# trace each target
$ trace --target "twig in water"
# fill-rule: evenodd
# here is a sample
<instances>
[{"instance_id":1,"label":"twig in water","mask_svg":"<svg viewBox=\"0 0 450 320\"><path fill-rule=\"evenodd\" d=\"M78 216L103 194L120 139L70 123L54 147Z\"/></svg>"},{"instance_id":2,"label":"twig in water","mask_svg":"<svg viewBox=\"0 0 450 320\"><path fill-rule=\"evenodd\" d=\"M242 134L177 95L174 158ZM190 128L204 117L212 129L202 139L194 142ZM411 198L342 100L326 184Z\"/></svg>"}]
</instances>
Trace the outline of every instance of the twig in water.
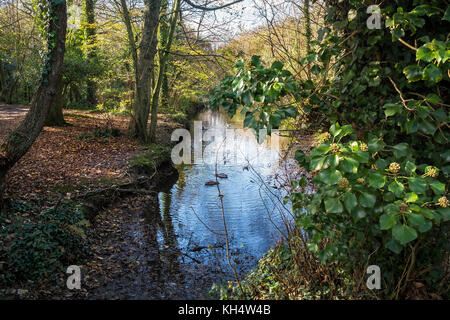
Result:
<instances>
[{"instance_id":1,"label":"twig in water","mask_svg":"<svg viewBox=\"0 0 450 320\"><path fill-rule=\"evenodd\" d=\"M194 214L198 219L208 230L214 234L221 236L225 236L225 234L224 233L220 233L211 229L207 224L202 221L202 219L198 216L193 207L191 207L192 210Z\"/></svg>"},{"instance_id":2,"label":"twig in water","mask_svg":"<svg viewBox=\"0 0 450 320\"><path fill-rule=\"evenodd\" d=\"M225 235L226 245L227 261L234 274L236 280L238 284L242 294L244 294L244 291L238 275L235 266L232 264L230 254L229 241L229 237L226 222L224 209L223 200L224 195L221 192L220 187L218 181L218 172L217 168L218 158L218 153L226 138L225 138L219 146L216 153L215 170L215 178L217 183L216 185L218 192L218 196L220 200L221 209Z\"/></svg>"}]
</instances>

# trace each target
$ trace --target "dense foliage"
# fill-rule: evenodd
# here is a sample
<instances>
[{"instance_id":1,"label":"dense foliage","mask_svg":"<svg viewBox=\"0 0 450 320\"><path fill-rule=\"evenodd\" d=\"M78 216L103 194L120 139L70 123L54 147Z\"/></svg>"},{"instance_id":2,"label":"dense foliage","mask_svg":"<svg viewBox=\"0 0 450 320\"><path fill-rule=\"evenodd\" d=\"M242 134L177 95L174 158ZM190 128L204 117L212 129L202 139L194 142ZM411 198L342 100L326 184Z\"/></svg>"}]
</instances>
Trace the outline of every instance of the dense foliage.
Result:
<instances>
[{"instance_id":1,"label":"dense foliage","mask_svg":"<svg viewBox=\"0 0 450 320\"><path fill-rule=\"evenodd\" d=\"M295 155L300 165L311 173L318 191L311 195L304 194L305 178L293 184L297 191L289 196L299 226L308 236L308 249L323 263L339 265L353 279L363 278L367 265L380 265L383 281L380 296L393 297L405 295L412 280L427 282L429 291L449 295L445 284L448 254L448 221L450 217L448 194L448 179L450 174L449 121L449 73L450 43L448 37L450 10L447 1L391 1L381 6L381 17L385 22L380 29L369 29L367 25L369 1L351 1L326 1L328 8L325 27L318 32L318 40L311 43L313 48L303 60L304 64L311 63L312 80L293 79L279 61L270 68L263 67L256 56L248 66L238 61L236 74L225 79L212 97L215 106L222 105L232 116L240 105L246 114L245 126L257 129L261 126L278 128L281 120L292 115L279 106L282 97L290 92L301 105L299 112L307 114L308 119L323 119L330 129L319 137L318 145L307 155L300 149ZM317 126L316 122L309 121L309 125Z\"/></svg>"},{"instance_id":2,"label":"dense foliage","mask_svg":"<svg viewBox=\"0 0 450 320\"><path fill-rule=\"evenodd\" d=\"M80 263L89 253L86 240L85 227L89 225L80 209L70 202L66 202L39 213L35 219L27 219L17 214L9 219L5 216L0 217L1 226L0 233L0 257L2 272L0 283L5 286L19 281L28 280L38 282L43 280L48 281L55 281L64 276L66 268L70 265ZM29 203L16 201L11 203L9 212L26 213L38 209L35 205Z\"/></svg>"}]
</instances>

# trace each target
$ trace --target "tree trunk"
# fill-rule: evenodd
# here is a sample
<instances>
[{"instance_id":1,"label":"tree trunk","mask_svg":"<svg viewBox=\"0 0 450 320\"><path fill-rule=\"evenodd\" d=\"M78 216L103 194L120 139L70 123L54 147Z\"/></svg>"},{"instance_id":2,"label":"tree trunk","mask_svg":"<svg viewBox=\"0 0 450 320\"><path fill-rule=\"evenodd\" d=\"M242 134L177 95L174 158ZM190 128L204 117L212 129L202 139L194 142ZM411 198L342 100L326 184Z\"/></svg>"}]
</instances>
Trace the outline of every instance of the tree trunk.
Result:
<instances>
[{"instance_id":1,"label":"tree trunk","mask_svg":"<svg viewBox=\"0 0 450 320\"><path fill-rule=\"evenodd\" d=\"M311 14L310 5L310 0L304 0L304 11L305 25L306 45L307 52L309 52L311 48L311 39L312 35L311 28L311 21L310 12Z\"/></svg>"},{"instance_id":2,"label":"tree trunk","mask_svg":"<svg viewBox=\"0 0 450 320\"><path fill-rule=\"evenodd\" d=\"M64 120L63 111L64 102L63 95L63 81L60 81L57 86L57 89L53 100L46 120L45 125L48 126L62 126L66 124L66 121Z\"/></svg>"},{"instance_id":3,"label":"tree trunk","mask_svg":"<svg viewBox=\"0 0 450 320\"><path fill-rule=\"evenodd\" d=\"M305 27L306 47L306 55L308 55L310 50L311 50L311 40L312 36L311 27L311 22L310 11L311 13L310 6L310 0L304 0L304 11ZM308 63L307 70L307 75L308 79L311 79L310 63Z\"/></svg>"},{"instance_id":4,"label":"tree trunk","mask_svg":"<svg viewBox=\"0 0 450 320\"><path fill-rule=\"evenodd\" d=\"M0 192L3 191L4 180L7 172L29 149L39 134L43 127L62 78L62 71L65 48L66 27L67 23L66 2L62 1L47 0L48 8L49 12L48 17L47 60L44 68L39 86L32 100L31 107L25 118L14 131L9 134L3 142L0 148Z\"/></svg>"},{"instance_id":5,"label":"tree trunk","mask_svg":"<svg viewBox=\"0 0 450 320\"><path fill-rule=\"evenodd\" d=\"M156 140L157 116L159 100L159 95L161 90L161 86L164 78L166 67L167 62L173 39L174 33L176 26L179 14L180 6L180 0L176 0L174 4L174 8L171 16L170 23L170 27L166 42L161 49L159 72L152 100L151 119L149 134L149 138L150 142L155 142Z\"/></svg>"},{"instance_id":6,"label":"tree trunk","mask_svg":"<svg viewBox=\"0 0 450 320\"><path fill-rule=\"evenodd\" d=\"M163 77L162 87L161 90L162 90L161 105L162 108L167 109L169 106L169 97L170 93L169 84L167 73L167 66L164 74ZM170 65L169 63L168 61L168 65Z\"/></svg>"},{"instance_id":7,"label":"tree trunk","mask_svg":"<svg viewBox=\"0 0 450 320\"><path fill-rule=\"evenodd\" d=\"M136 93L133 105L133 114L130 123L130 130L132 135L143 141L148 141L147 130L147 124L149 115L150 99L150 79L154 66L154 58L156 53L157 41L157 30L159 19L161 0L145 0L144 25L141 42L139 46L140 50L138 56L131 27L131 23L125 1L121 0L122 10L124 17L124 21L127 28L128 38L133 58L135 66L135 88Z\"/></svg>"},{"instance_id":8,"label":"tree trunk","mask_svg":"<svg viewBox=\"0 0 450 320\"><path fill-rule=\"evenodd\" d=\"M6 77L3 62L0 56L0 102L5 100L4 98L7 87L6 82Z\"/></svg>"},{"instance_id":9,"label":"tree trunk","mask_svg":"<svg viewBox=\"0 0 450 320\"><path fill-rule=\"evenodd\" d=\"M167 0L163 0L161 7L162 12L160 20L160 43L164 45L166 44L170 29L169 28L169 20L167 16L168 3ZM168 108L169 92L169 88L167 72L167 67L166 67L163 74L163 78L161 88L161 94L162 92L161 101L161 108ZM166 63L169 64L168 60Z\"/></svg>"},{"instance_id":10,"label":"tree trunk","mask_svg":"<svg viewBox=\"0 0 450 320\"><path fill-rule=\"evenodd\" d=\"M18 81L18 76L16 75L11 81L10 85L9 86L8 91L6 95L6 99L5 99L7 104L12 104L13 102L13 97Z\"/></svg>"},{"instance_id":11,"label":"tree trunk","mask_svg":"<svg viewBox=\"0 0 450 320\"><path fill-rule=\"evenodd\" d=\"M95 4L96 0L85 0L85 7L84 5L86 23L85 34L85 43L87 55L87 59L91 61L96 58L97 54L96 49L96 38L95 15ZM87 79L87 96L86 101L88 106L92 107L97 105L97 88L96 83L91 79Z\"/></svg>"}]
</instances>

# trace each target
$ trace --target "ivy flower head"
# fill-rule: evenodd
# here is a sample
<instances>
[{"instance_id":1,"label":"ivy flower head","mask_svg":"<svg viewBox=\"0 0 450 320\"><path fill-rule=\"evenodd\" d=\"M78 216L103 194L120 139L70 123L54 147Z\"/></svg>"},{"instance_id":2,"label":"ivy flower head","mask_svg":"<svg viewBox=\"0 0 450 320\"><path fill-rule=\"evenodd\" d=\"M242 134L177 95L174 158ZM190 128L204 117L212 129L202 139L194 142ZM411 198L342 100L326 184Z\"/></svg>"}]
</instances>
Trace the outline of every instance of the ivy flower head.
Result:
<instances>
[{"instance_id":1,"label":"ivy flower head","mask_svg":"<svg viewBox=\"0 0 450 320\"><path fill-rule=\"evenodd\" d=\"M358 178L357 181L358 183L364 185L365 183L365 179L361 177L362 178Z\"/></svg>"},{"instance_id":2,"label":"ivy flower head","mask_svg":"<svg viewBox=\"0 0 450 320\"><path fill-rule=\"evenodd\" d=\"M427 167L426 169L425 176L428 176L433 178L437 177L438 173L437 175L437 170L435 168L431 167Z\"/></svg>"},{"instance_id":3,"label":"ivy flower head","mask_svg":"<svg viewBox=\"0 0 450 320\"><path fill-rule=\"evenodd\" d=\"M368 147L366 143L361 143L360 148L361 151L366 152L368 151Z\"/></svg>"},{"instance_id":4,"label":"ivy flower head","mask_svg":"<svg viewBox=\"0 0 450 320\"><path fill-rule=\"evenodd\" d=\"M389 166L389 170L395 173L398 173L399 172L401 167L399 166L401 165L395 162L392 162Z\"/></svg>"},{"instance_id":5,"label":"ivy flower head","mask_svg":"<svg viewBox=\"0 0 450 320\"><path fill-rule=\"evenodd\" d=\"M349 182L347 178L344 177L342 178L338 181L338 186L342 189L344 189L348 187L349 186Z\"/></svg>"},{"instance_id":6,"label":"ivy flower head","mask_svg":"<svg viewBox=\"0 0 450 320\"><path fill-rule=\"evenodd\" d=\"M442 196L444 197L439 198L439 205L444 208L447 208L449 205L450 204L448 198L447 200L446 196Z\"/></svg>"},{"instance_id":7,"label":"ivy flower head","mask_svg":"<svg viewBox=\"0 0 450 320\"><path fill-rule=\"evenodd\" d=\"M335 154L339 152L340 150L340 148L338 144L336 143L332 143L330 146L330 151Z\"/></svg>"}]
</instances>

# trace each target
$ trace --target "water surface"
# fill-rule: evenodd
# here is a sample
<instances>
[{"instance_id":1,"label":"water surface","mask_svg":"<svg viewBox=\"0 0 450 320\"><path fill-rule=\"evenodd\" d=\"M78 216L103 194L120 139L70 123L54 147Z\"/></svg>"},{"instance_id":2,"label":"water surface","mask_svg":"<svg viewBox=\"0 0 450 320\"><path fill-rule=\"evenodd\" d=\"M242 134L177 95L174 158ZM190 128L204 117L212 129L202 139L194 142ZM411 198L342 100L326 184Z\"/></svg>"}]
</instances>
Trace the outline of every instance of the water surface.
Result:
<instances>
[{"instance_id":1,"label":"water surface","mask_svg":"<svg viewBox=\"0 0 450 320\"><path fill-rule=\"evenodd\" d=\"M242 128L243 119L239 114L230 120L222 113L208 110L198 115L195 120L202 121L202 134L206 137L211 135L211 128L216 134L234 131L234 137L228 134L226 141L222 135L209 142L203 142L203 163L188 165L178 165L179 179L169 192L160 192L159 196L160 214L167 227L159 229L158 238L161 247L177 247L182 253L179 258L215 267L227 274L230 270L226 260L224 224L218 190L217 186L205 186L206 181L215 180L216 164L218 173L225 173L229 178L219 180L220 191L223 195L224 211L232 261L240 272L246 272L255 267L257 262L281 236L280 232L285 231L284 224L288 212L282 206L283 190L275 187L275 177L277 173L280 151L276 145L272 146L270 137L260 144L256 141L255 135L251 131L233 130ZM272 136L279 139L281 147L285 141L281 138Z\"/></svg>"}]
</instances>

